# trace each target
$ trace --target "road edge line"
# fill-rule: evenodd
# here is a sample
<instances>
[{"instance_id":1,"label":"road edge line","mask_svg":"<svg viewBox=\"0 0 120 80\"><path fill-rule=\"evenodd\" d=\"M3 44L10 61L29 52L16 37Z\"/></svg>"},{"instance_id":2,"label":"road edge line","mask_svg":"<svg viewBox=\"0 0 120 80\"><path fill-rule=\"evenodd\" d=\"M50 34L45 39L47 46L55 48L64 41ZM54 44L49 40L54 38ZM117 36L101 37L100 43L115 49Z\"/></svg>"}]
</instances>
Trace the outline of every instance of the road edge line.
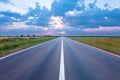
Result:
<instances>
[{"instance_id":1,"label":"road edge line","mask_svg":"<svg viewBox=\"0 0 120 80\"><path fill-rule=\"evenodd\" d=\"M40 43L27 48L14 52L2 57L0 57L0 60L2 60L9 57L13 56L22 52L36 47L46 43L49 41L45 41L47 42ZM48 40L50 41L54 40L53 38L52 40Z\"/></svg>"},{"instance_id":2,"label":"road edge line","mask_svg":"<svg viewBox=\"0 0 120 80\"><path fill-rule=\"evenodd\" d=\"M98 49L98 50L106 53L110 55L112 55L116 57L119 57L120 59L120 55L115 54L106 50L93 46L85 43L81 42L71 39L72 40L76 42L81 43L94 48ZM69 37L69 39L70 39L70 38Z\"/></svg>"}]
</instances>

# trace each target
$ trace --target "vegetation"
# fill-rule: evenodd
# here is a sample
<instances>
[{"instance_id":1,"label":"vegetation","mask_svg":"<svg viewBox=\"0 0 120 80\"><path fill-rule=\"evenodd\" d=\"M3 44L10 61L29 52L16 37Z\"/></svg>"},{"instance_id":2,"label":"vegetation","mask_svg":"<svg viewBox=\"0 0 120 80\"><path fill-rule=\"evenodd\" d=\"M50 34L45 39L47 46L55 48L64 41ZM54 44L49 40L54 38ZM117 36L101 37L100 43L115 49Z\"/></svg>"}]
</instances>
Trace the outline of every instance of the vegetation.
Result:
<instances>
[{"instance_id":1,"label":"vegetation","mask_svg":"<svg viewBox=\"0 0 120 80\"><path fill-rule=\"evenodd\" d=\"M120 55L120 37L71 37L71 39L73 39L87 44L100 48L111 52L116 54Z\"/></svg>"},{"instance_id":2,"label":"vegetation","mask_svg":"<svg viewBox=\"0 0 120 80\"><path fill-rule=\"evenodd\" d=\"M33 46L33 45L41 43L52 39L56 37L25 37L21 36L23 37L0 37L0 56L3 56L9 53L16 52L14 51L20 50L27 47Z\"/></svg>"}]
</instances>

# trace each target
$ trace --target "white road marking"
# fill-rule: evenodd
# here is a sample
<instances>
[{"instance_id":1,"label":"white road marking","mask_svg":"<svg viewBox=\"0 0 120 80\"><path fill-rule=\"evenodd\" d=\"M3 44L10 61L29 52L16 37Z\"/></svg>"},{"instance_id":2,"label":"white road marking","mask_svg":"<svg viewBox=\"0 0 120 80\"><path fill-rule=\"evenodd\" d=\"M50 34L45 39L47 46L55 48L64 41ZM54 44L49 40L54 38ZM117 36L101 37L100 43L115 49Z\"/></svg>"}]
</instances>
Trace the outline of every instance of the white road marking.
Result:
<instances>
[{"instance_id":1,"label":"white road marking","mask_svg":"<svg viewBox=\"0 0 120 80\"><path fill-rule=\"evenodd\" d=\"M59 80L65 80L65 74L64 61L64 56L63 43L63 39L62 37L61 44L61 52L60 65L59 78Z\"/></svg>"},{"instance_id":2,"label":"white road marking","mask_svg":"<svg viewBox=\"0 0 120 80\"><path fill-rule=\"evenodd\" d=\"M24 51L28 50L41 45L47 43L49 41L45 42L32 46L22 50L9 54L0 58L0 60L7 58L20 53ZM50 39L50 41L51 41L51 40Z\"/></svg>"}]
</instances>

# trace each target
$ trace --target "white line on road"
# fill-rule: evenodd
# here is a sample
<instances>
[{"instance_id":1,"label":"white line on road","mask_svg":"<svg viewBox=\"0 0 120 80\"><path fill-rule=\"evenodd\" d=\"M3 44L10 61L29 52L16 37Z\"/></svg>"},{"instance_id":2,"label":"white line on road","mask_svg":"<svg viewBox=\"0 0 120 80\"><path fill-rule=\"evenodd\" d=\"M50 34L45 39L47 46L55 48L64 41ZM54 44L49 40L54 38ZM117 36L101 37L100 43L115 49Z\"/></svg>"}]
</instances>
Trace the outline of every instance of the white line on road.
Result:
<instances>
[{"instance_id":1,"label":"white line on road","mask_svg":"<svg viewBox=\"0 0 120 80\"><path fill-rule=\"evenodd\" d=\"M62 37L61 44L61 52L60 65L59 78L59 80L65 80L65 74L64 61L64 56L63 43L63 39Z\"/></svg>"}]
</instances>

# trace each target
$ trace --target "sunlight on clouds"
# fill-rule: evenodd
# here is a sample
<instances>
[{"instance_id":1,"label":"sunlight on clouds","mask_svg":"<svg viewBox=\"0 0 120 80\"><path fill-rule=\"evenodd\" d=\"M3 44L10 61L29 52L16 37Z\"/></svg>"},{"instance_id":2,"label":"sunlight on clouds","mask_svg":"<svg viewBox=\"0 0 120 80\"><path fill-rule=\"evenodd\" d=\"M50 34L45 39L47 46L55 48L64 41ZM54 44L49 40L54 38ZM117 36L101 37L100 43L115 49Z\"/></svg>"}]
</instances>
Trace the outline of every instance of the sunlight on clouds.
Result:
<instances>
[{"instance_id":1,"label":"sunlight on clouds","mask_svg":"<svg viewBox=\"0 0 120 80\"><path fill-rule=\"evenodd\" d=\"M74 11L69 11L64 14L67 16L76 16L80 14L81 12L82 14L82 11L72 10Z\"/></svg>"},{"instance_id":2,"label":"sunlight on clouds","mask_svg":"<svg viewBox=\"0 0 120 80\"><path fill-rule=\"evenodd\" d=\"M35 18L31 16L27 18L29 19L28 20L34 19Z\"/></svg>"},{"instance_id":3,"label":"sunlight on clouds","mask_svg":"<svg viewBox=\"0 0 120 80\"><path fill-rule=\"evenodd\" d=\"M61 32L57 32L62 35L66 34L66 32L64 31L59 31Z\"/></svg>"},{"instance_id":4,"label":"sunlight on clouds","mask_svg":"<svg viewBox=\"0 0 120 80\"><path fill-rule=\"evenodd\" d=\"M15 22L11 25L7 25L9 26L5 27L6 30L17 30L21 29L25 30L29 28L30 26L27 25L22 22Z\"/></svg>"},{"instance_id":5,"label":"sunlight on clouds","mask_svg":"<svg viewBox=\"0 0 120 80\"><path fill-rule=\"evenodd\" d=\"M47 31L43 34L50 35L65 35L67 33L64 31L59 31L49 30L51 31Z\"/></svg>"},{"instance_id":6,"label":"sunlight on clouds","mask_svg":"<svg viewBox=\"0 0 120 80\"><path fill-rule=\"evenodd\" d=\"M48 35L52 35L56 34L52 31L49 31L45 33Z\"/></svg>"},{"instance_id":7,"label":"sunlight on clouds","mask_svg":"<svg viewBox=\"0 0 120 80\"><path fill-rule=\"evenodd\" d=\"M60 29L64 28L64 24L62 20L64 18L60 16L54 17L56 16L51 16L50 18L50 22L49 23L51 27L54 27L54 29Z\"/></svg>"}]
</instances>

